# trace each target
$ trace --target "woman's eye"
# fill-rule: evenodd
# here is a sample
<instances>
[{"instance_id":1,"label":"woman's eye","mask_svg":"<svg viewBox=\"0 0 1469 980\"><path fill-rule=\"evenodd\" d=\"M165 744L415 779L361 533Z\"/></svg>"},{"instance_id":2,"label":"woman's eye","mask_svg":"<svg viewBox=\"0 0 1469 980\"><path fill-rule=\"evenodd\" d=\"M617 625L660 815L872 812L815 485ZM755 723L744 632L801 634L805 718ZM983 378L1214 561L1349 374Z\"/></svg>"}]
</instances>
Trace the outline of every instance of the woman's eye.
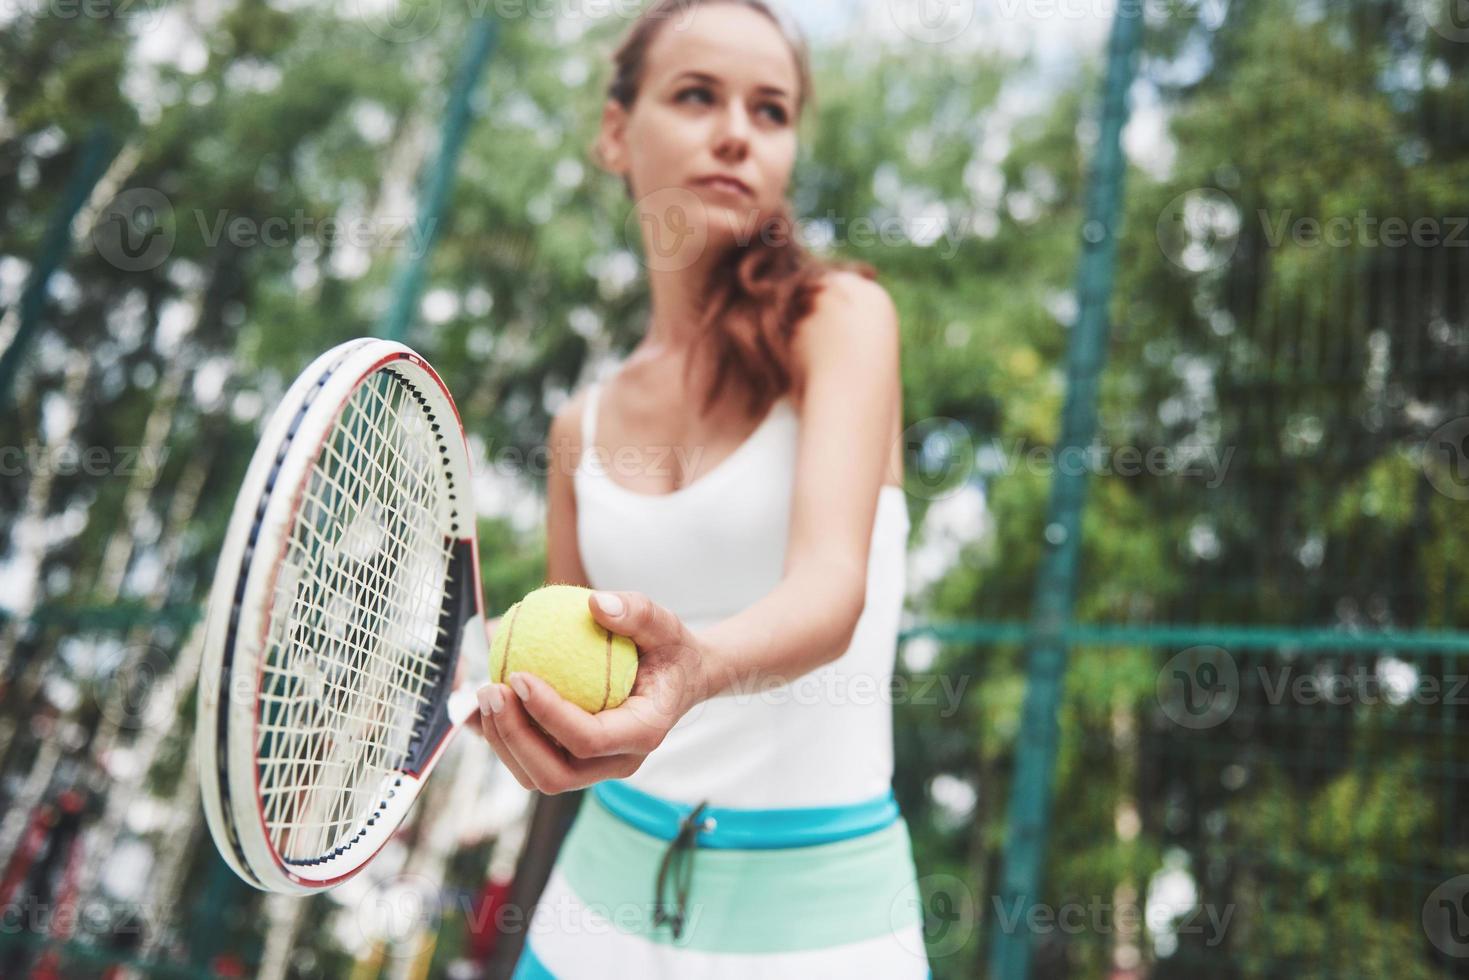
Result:
<instances>
[{"instance_id":1,"label":"woman's eye","mask_svg":"<svg viewBox=\"0 0 1469 980\"><path fill-rule=\"evenodd\" d=\"M767 111L770 118L775 122L779 124L783 124L788 120L788 115L786 111L782 106L773 103L762 106L762 109Z\"/></svg>"},{"instance_id":2,"label":"woman's eye","mask_svg":"<svg viewBox=\"0 0 1469 980\"><path fill-rule=\"evenodd\" d=\"M688 101L688 96L693 95L698 95L703 102L712 102L712 94L708 88L700 86L686 89L679 93L676 100L680 102Z\"/></svg>"}]
</instances>

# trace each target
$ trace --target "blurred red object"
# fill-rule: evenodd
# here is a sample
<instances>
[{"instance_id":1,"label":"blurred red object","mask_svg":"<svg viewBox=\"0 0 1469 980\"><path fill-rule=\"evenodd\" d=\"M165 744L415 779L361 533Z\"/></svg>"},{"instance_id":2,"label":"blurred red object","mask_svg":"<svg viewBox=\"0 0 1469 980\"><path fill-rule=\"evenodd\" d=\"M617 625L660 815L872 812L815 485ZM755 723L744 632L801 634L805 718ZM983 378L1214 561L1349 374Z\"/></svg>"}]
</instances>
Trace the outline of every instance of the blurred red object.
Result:
<instances>
[{"instance_id":1,"label":"blurred red object","mask_svg":"<svg viewBox=\"0 0 1469 980\"><path fill-rule=\"evenodd\" d=\"M497 880L487 879L482 890L473 905L467 926L469 958L478 963L486 963L497 948L499 936L498 922L508 899L511 883L510 879Z\"/></svg>"}]
</instances>

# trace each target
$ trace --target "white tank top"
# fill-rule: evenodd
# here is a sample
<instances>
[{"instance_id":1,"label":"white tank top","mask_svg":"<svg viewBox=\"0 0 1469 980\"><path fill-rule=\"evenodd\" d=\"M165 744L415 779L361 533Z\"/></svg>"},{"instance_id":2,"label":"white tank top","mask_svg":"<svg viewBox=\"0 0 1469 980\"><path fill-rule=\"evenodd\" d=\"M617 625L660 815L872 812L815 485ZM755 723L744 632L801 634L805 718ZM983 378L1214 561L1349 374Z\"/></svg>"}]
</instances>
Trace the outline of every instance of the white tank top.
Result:
<instances>
[{"instance_id":1,"label":"white tank top","mask_svg":"<svg viewBox=\"0 0 1469 980\"><path fill-rule=\"evenodd\" d=\"M675 802L758 809L841 805L868 801L890 792L893 767L891 683L905 584L905 550L910 521L901 487L882 487L870 542L865 605L849 647L839 658L780 687L716 697L693 707L625 783L637 789ZM617 456L594 446L600 385L590 387L582 419L582 456L574 475L579 550L590 585L597 589L640 591L671 610L696 631L736 614L774 589L783 578L800 420L788 396L779 398L753 433L732 454L682 488L662 495L630 490L614 480Z\"/></svg>"}]
</instances>

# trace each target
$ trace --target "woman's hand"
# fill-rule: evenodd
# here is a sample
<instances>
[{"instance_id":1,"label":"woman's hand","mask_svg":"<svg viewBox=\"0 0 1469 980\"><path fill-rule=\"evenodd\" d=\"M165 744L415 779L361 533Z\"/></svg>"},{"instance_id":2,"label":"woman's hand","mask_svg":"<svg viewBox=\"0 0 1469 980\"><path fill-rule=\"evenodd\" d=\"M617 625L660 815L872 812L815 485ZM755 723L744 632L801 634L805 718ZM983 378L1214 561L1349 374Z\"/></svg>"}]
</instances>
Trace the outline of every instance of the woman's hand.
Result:
<instances>
[{"instance_id":1,"label":"woman's hand","mask_svg":"<svg viewBox=\"0 0 1469 980\"><path fill-rule=\"evenodd\" d=\"M631 776L680 718L703 699L708 688L707 651L676 615L639 592L596 592L589 605L595 620L612 632L629 637L640 650L635 684L623 705L592 714L564 699L547 683L533 674L514 672L505 684L488 684L478 690L483 735L523 787L554 795L610 779ZM595 599L606 596L619 601L621 611L607 611Z\"/></svg>"}]
</instances>

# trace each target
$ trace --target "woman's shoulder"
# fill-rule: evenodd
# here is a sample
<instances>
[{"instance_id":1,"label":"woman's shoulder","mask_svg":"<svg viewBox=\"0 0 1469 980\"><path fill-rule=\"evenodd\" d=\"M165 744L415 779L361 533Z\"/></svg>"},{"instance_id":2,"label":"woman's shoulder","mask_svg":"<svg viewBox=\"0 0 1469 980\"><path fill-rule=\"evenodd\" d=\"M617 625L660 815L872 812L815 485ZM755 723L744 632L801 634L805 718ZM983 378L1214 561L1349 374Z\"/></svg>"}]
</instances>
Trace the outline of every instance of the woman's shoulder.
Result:
<instances>
[{"instance_id":1,"label":"woman's shoulder","mask_svg":"<svg viewBox=\"0 0 1469 980\"><path fill-rule=\"evenodd\" d=\"M818 305L824 301L829 304L863 304L868 303L891 304L891 299L887 291L874 277L852 269L832 268L824 271L820 278L821 288L816 299Z\"/></svg>"},{"instance_id":2,"label":"woman's shoulder","mask_svg":"<svg viewBox=\"0 0 1469 980\"><path fill-rule=\"evenodd\" d=\"M887 290L873 278L848 269L830 269L823 274L811 310L798 326L797 336L818 334L817 341L826 338L851 341L898 329L896 307Z\"/></svg>"},{"instance_id":3,"label":"woman's shoulder","mask_svg":"<svg viewBox=\"0 0 1469 980\"><path fill-rule=\"evenodd\" d=\"M899 327L896 307L887 290L873 279L854 271L843 269L832 269L824 273L810 313L800 321L794 335L792 348L798 374L804 375L813 364L840 351L856 346L869 351L896 351Z\"/></svg>"}]
</instances>

